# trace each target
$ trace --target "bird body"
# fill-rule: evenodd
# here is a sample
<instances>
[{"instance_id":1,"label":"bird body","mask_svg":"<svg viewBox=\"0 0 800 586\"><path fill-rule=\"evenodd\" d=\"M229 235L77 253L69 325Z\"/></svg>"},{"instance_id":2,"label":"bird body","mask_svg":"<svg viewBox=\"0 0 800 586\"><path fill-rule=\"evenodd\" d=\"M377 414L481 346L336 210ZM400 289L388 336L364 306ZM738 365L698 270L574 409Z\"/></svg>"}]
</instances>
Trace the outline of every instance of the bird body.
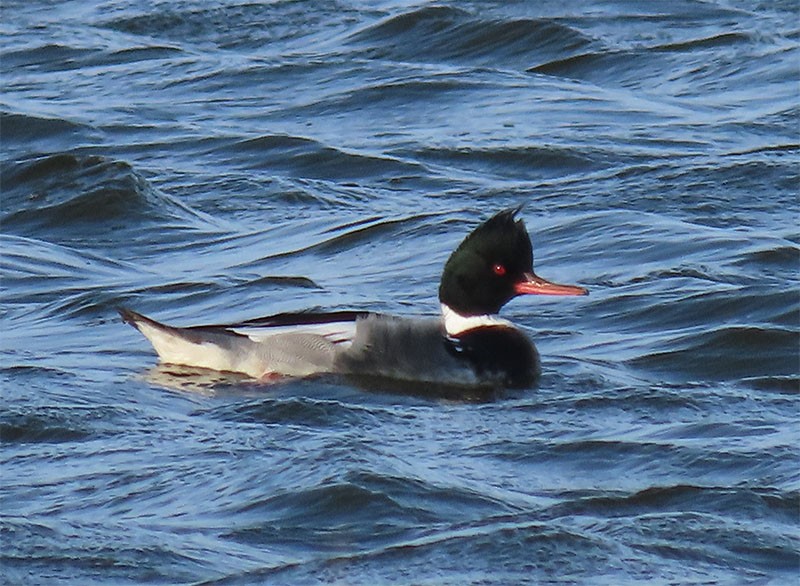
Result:
<instances>
[{"instance_id":1,"label":"bird body","mask_svg":"<svg viewBox=\"0 0 800 586\"><path fill-rule=\"evenodd\" d=\"M551 284L533 273L532 244L522 221L515 218L519 209L504 210L477 227L456 249L445 265L439 290L442 313L438 318L415 319L358 311L282 314L231 325L180 327L166 325L128 309L119 310L124 320L135 327L152 343L162 362L244 374L254 378L301 377L329 373L471 387L527 388L534 384L540 373L540 357L534 345L520 329L496 314L514 296L528 294L561 295L583 295L588 292L580 286Z\"/></svg>"}]
</instances>

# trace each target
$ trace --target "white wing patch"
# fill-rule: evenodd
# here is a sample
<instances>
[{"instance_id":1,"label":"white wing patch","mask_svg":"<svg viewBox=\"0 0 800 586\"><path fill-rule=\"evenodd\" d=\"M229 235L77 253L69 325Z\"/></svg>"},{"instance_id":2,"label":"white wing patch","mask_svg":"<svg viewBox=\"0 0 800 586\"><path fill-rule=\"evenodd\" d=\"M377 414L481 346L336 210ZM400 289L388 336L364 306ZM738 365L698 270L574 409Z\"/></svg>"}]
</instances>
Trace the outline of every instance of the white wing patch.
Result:
<instances>
[{"instance_id":1,"label":"white wing patch","mask_svg":"<svg viewBox=\"0 0 800 586\"><path fill-rule=\"evenodd\" d=\"M319 324L309 324L282 326L268 326L234 327L229 330L237 334L246 336L257 344L277 335L290 334L307 334L320 336L332 343L346 348L351 345L356 333L356 322L351 320L346 322L335 322Z\"/></svg>"}]
</instances>

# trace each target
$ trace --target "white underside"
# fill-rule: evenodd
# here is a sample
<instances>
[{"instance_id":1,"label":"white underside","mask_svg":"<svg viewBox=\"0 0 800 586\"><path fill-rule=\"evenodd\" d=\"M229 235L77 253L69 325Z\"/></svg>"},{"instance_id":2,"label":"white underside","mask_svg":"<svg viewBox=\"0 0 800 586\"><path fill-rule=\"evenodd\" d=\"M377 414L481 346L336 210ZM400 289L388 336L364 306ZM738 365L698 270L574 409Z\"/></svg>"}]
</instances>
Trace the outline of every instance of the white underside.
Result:
<instances>
[{"instance_id":1,"label":"white underside","mask_svg":"<svg viewBox=\"0 0 800 586\"><path fill-rule=\"evenodd\" d=\"M232 336L223 343L212 339L204 340L199 336L191 338L168 328L160 328L145 321L138 321L137 326L153 345L162 362L221 371L240 372L258 379L274 373L289 376L304 376L332 370L335 352L350 346L355 335L355 322L347 322L294 326L243 328L231 329L236 333L246 337L239 338Z\"/></svg>"},{"instance_id":2,"label":"white underside","mask_svg":"<svg viewBox=\"0 0 800 586\"><path fill-rule=\"evenodd\" d=\"M258 378L261 374L257 369L249 369L243 364L242 357L235 356L229 351L211 342L193 343L185 338L174 334L166 330L155 327L145 322L138 322L137 327L151 343L162 361L167 363L200 367L220 371L235 371L244 372Z\"/></svg>"}]
</instances>

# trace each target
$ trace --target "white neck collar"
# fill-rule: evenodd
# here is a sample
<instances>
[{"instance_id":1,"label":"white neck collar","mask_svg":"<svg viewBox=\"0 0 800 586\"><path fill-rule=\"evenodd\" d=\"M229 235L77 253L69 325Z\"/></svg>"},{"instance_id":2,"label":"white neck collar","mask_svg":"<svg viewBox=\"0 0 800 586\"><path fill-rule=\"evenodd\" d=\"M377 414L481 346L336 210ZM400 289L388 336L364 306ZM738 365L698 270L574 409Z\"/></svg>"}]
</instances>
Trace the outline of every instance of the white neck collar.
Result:
<instances>
[{"instance_id":1,"label":"white neck collar","mask_svg":"<svg viewBox=\"0 0 800 586\"><path fill-rule=\"evenodd\" d=\"M458 336L464 332L478 327L497 326L514 327L511 322L492 314L487 314L471 316L463 316L442 302L441 307L444 325L447 334L451 336Z\"/></svg>"}]
</instances>

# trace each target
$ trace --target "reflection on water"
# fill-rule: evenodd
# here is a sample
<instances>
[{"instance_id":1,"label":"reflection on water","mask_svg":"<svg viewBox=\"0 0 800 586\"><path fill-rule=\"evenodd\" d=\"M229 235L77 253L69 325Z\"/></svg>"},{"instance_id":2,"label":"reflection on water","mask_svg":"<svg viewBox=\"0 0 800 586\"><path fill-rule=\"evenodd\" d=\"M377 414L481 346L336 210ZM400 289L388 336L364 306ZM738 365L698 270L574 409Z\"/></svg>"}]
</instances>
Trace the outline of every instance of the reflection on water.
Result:
<instances>
[{"instance_id":1,"label":"reflection on water","mask_svg":"<svg viewBox=\"0 0 800 586\"><path fill-rule=\"evenodd\" d=\"M210 396L233 389L257 392L268 392L269 384L275 384L279 381L267 381L255 380L243 374L227 372L220 372L206 369L187 366L160 363L145 372L143 378L146 382L161 387L183 392L198 393Z\"/></svg>"}]
</instances>

